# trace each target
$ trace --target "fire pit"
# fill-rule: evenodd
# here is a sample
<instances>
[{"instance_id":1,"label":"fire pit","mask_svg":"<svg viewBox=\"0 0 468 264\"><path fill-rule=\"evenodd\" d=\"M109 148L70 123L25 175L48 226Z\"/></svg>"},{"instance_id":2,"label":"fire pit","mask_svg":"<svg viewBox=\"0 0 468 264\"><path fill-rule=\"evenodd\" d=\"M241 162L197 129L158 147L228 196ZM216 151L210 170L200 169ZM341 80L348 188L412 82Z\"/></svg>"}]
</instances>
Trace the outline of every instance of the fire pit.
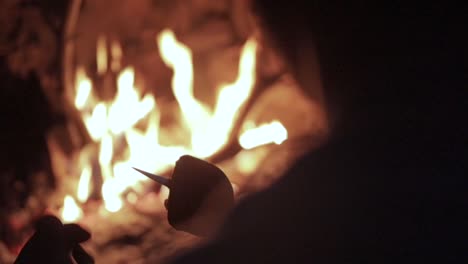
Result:
<instances>
[{"instance_id":1,"label":"fire pit","mask_svg":"<svg viewBox=\"0 0 468 264\"><path fill-rule=\"evenodd\" d=\"M77 222L90 229L93 239L83 246L96 257L97 263L152 263L160 261L196 244L200 238L174 230L168 223L164 202L170 190L153 183L131 167L166 176L171 174L175 162L183 155L191 155L213 163L227 175L233 186L237 200L274 182L305 151L320 143L325 131L322 110L319 103L309 98L296 84L266 43L261 42L244 1L87 1L73 0L70 5L66 26L63 60L64 100L67 122L50 130L47 139L53 172L57 180L58 188L48 201L48 211L57 215L65 222Z\"/></svg>"}]
</instances>

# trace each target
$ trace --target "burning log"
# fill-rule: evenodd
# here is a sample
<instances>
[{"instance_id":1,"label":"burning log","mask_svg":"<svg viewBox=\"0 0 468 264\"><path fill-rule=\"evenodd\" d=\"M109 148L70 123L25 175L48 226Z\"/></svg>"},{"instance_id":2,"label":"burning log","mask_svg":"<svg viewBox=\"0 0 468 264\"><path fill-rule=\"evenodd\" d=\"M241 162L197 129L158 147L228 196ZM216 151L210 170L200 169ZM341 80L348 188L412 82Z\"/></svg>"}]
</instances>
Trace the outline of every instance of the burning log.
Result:
<instances>
[{"instance_id":1,"label":"burning log","mask_svg":"<svg viewBox=\"0 0 468 264\"><path fill-rule=\"evenodd\" d=\"M225 174L217 167L209 163L191 156L185 155L180 158L176 163L171 180L142 171L138 169L136 170L171 189L166 205L168 212L168 218L169 222L175 229L191 233L195 235L204 236L213 233L233 206L234 202L233 188Z\"/></svg>"}]
</instances>

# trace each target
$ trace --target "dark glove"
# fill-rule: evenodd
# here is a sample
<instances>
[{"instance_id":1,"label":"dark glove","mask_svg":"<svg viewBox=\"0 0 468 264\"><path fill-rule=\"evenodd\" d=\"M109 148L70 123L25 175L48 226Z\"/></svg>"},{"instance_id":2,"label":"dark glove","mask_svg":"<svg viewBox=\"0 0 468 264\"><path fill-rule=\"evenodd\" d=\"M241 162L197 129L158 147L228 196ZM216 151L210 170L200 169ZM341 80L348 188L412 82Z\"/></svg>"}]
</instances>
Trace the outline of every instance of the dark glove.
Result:
<instances>
[{"instance_id":1,"label":"dark glove","mask_svg":"<svg viewBox=\"0 0 468 264\"><path fill-rule=\"evenodd\" d=\"M38 221L35 234L30 238L21 251L14 264L46 263L55 264L68 264L74 263L83 264L94 263L94 259L78 244L87 240L91 237L90 233L85 230L76 224L67 224L63 225L59 219L53 216L45 216Z\"/></svg>"}]
</instances>

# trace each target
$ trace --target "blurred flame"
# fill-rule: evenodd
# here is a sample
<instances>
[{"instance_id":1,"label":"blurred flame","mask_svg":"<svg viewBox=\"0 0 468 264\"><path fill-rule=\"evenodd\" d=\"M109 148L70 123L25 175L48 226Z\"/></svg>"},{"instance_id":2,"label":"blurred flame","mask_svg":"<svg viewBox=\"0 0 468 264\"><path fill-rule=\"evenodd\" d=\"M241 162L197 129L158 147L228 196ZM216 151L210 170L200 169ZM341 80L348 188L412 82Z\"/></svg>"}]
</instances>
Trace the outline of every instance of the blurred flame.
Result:
<instances>
[{"instance_id":1,"label":"blurred flame","mask_svg":"<svg viewBox=\"0 0 468 264\"><path fill-rule=\"evenodd\" d=\"M74 103L76 108L80 110L81 110L85 107L86 103L89 98L91 94L92 89L92 85L91 81L87 76L83 68L78 68L76 76L77 81L76 82L77 92Z\"/></svg>"},{"instance_id":2,"label":"blurred flame","mask_svg":"<svg viewBox=\"0 0 468 264\"><path fill-rule=\"evenodd\" d=\"M105 208L110 212L116 212L121 209L123 204L122 200L119 196L123 188L115 179L109 179L104 182L102 188L102 195L104 202Z\"/></svg>"},{"instance_id":3,"label":"blurred flame","mask_svg":"<svg viewBox=\"0 0 468 264\"><path fill-rule=\"evenodd\" d=\"M170 191L168 187L164 186L161 186L159 198L160 200L164 205L165 202L167 198L168 200L169 195L169 191Z\"/></svg>"},{"instance_id":4,"label":"blurred flame","mask_svg":"<svg viewBox=\"0 0 468 264\"><path fill-rule=\"evenodd\" d=\"M190 49L183 44L177 41L173 32L168 30L164 30L160 34L157 39L160 49L160 53L163 60L166 65L174 70L174 73L172 81L172 88L183 115L183 119L190 130L192 136L199 133L199 128L205 126L210 114L205 106L194 97L193 90L193 76L192 55ZM192 137L192 145L193 143L193 136Z\"/></svg>"},{"instance_id":5,"label":"blurred flame","mask_svg":"<svg viewBox=\"0 0 468 264\"><path fill-rule=\"evenodd\" d=\"M250 129L244 132L239 138L239 144L245 149L251 149L263 145L267 144L274 143L279 145L287 139L288 134L286 128L278 121L274 121L268 124L263 124L255 128Z\"/></svg>"},{"instance_id":6,"label":"blurred flame","mask_svg":"<svg viewBox=\"0 0 468 264\"><path fill-rule=\"evenodd\" d=\"M128 193L126 197L127 201L131 203L131 204L135 204L136 203L138 198L136 194L133 192L129 192L131 193Z\"/></svg>"},{"instance_id":7,"label":"blurred flame","mask_svg":"<svg viewBox=\"0 0 468 264\"><path fill-rule=\"evenodd\" d=\"M108 61L107 44L106 37L102 35L98 37L97 42L96 52L97 54L96 58L97 72L100 74L106 73L108 65Z\"/></svg>"},{"instance_id":8,"label":"blurred flame","mask_svg":"<svg viewBox=\"0 0 468 264\"><path fill-rule=\"evenodd\" d=\"M64 204L62 209L61 216L62 220L67 223L69 222L73 222L79 220L83 215L81 208L77 205L75 201L70 195L66 195L64 199Z\"/></svg>"},{"instance_id":9,"label":"blurred flame","mask_svg":"<svg viewBox=\"0 0 468 264\"><path fill-rule=\"evenodd\" d=\"M152 95L147 95L140 100L140 95L134 86L134 69L131 67L126 67L120 74L117 81L117 92L116 97L109 108L108 125L113 134L118 134L132 127L142 118L155 108L155 101Z\"/></svg>"},{"instance_id":10,"label":"blurred flame","mask_svg":"<svg viewBox=\"0 0 468 264\"><path fill-rule=\"evenodd\" d=\"M105 104L103 103L98 103L94 109L91 115L87 114L84 117L84 122L88 132L91 137L94 141L99 141L106 131L106 114L107 110Z\"/></svg>"},{"instance_id":11,"label":"blurred flame","mask_svg":"<svg viewBox=\"0 0 468 264\"><path fill-rule=\"evenodd\" d=\"M111 71L118 72L116 95L111 101L98 101L93 91L93 84L82 68L77 68L76 77L74 105L79 110L87 131L98 148L90 155L82 151L79 155L87 161L81 168L81 174L77 188L77 198L80 203L85 203L89 199L93 166L98 162L103 182L101 189L105 209L110 212L118 212L124 205L124 201L136 203L137 193L143 191L143 183L149 179L130 168L134 166L150 172L159 173L171 168L182 155L188 154L203 158L209 157L221 150L230 140L233 128L244 105L251 97L255 83L257 42L252 39L247 40L241 51L238 75L233 83L223 84L218 87L217 101L212 109L194 97L193 82L194 76L191 50L185 45L177 40L173 32L169 30L163 30L156 39L163 62L169 67L173 69L172 88L180 110L181 129L186 129L190 134L190 145L178 145L164 146L158 141L161 132L159 107L152 94L142 94L135 84L135 69L129 65L120 71L122 52L119 42L112 41L108 53L107 40L103 35L98 38L96 50L97 54L97 70L100 75L108 70L108 56L112 57L110 63ZM266 124L246 130L239 138L240 145L246 149L274 142L278 145L287 138L287 131L277 120L270 124ZM62 219L72 222L82 216L81 210L72 197L67 195L62 210ZM170 191L163 186L159 197L164 200Z\"/></svg>"},{"instance_id":12,"label":"blurred flame","mask_svg":"<svg viewBox=\"0 0 468 264\"><path fill-rule=\"evenodd\" d=\"M214 113L207 127L202 132L192 135L192 146L195 153L200 156L205 157L211 156L222 148L228 142L230 134L240 109L249 98L253 90L255 82L255 68L257 43L251 39L247 41L242 50L240 59L239 72L237 79L234 83L225 85L221 87Z\"/></svg>"},{"instance_id":13,"label":"blurred flame","mask_svg":"<svg viewBox=\"0 0 468 264\"><path fill-rule=\"evenodd\" d=\"M105 166L111 162L113 154L113 146L112 139L111 135L107 134L102 138L100 146L99 158L99 162L101 166L101 167Z\"/></svg>"},{"instance_id":14,"label":"blurred flame","mask_svg":"<svg viewBox=\"0 0 468 264\"><path fill-rule=\"evenodd\" d=\"M78 185L77 196L78 201L82 203L86 202L89 197L90 193L90 189L91 177L92 172L91 167L87 166L85 166L82 171Z\"/></svg>"},{"instance_id":15,"label":"blurred flame","mask_svg":"<svg viewBox=\"0 0 468 264\"><path fill-rule=\"evenodd\" d=\"M112 55L111 67L112 71L116 72L120 69L121 65L122 51L122 49L120 45L117 41L113 41L111 44L111 57Z\"/></svg>"},{"instance_id":16,"label":"blurred flame","mask_svg":"<svg viewBox=\"0 0 468 264\"><path fill-rule=\"evenodd\" d=\"M225 146L229 139L234 122L235 123L239 110L250 97L255 83L255 70L257 43L252 39L248 40L242 49L240 61L238 77L234 83L222 85L219 92L218 99L213 112L208 111L207 107L196 99L193 94L193 74L192 57L190 49L183 44L177 41L173 32L169 30L163 30L157 39L160 49L161 56L166 65L174 70L174 74L172 82L173 91L181 109L183 115L183 119L190 130L192 136L191 141L191 149L196 156L203 157L208 157L214 154Z\"/></svg>"}]
</instances>

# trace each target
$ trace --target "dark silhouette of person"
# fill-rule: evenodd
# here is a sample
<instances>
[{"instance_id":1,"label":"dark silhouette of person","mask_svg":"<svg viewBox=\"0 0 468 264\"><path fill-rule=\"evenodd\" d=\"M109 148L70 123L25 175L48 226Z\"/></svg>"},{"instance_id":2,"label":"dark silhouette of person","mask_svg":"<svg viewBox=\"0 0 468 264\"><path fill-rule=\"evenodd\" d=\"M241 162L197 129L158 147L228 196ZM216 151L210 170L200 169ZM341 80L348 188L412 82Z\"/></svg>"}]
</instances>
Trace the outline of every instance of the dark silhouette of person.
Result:
<instances>
[{"instance_id":1,"label":"dark silhouette of person","mask_svg":"<svg viewBox=\"0 0 468 264\"><path fill-rule=\"evenodd\" d=\"M408 1L320 1L295 0L283 1L254 0L254 6L266 35L289 64L297 81L313 95L318 95L314 87L321 84L330 127L330 134L327 142L304 157L272 187L240 202L217 236L207 244L174 260L176 264L189 263L422 263L427 262L462 263L468 254L467 218L465 214L468 208L466 151L468 142L466 100L462 69L462 26L465 15L456 6L438 1L419 3Z\"/></svg>"},{"instance_id":2,"label":"dark silhouette of person","mask_svg":"<svg viewBox=\"0 0 468 264\"><path fill-rule=\"evenodd\" d=\"M429 261L443 263L463 263L468 253L467 218L465 214L468 208L466 151L467 147L466 106L463 63L464 9L445 2L414 4L410 1L353 1L349 2L292 0L284 1L253 0L253 6L268 41L274 44L279 53L287 62L295 78L304 89L320 100L327 111L329 134L326 142L303 157L277 182L267 189L242 200L234 209L219 231L206 243L173 259L173 263L420 263ZM319 93L317 86L323 87Z\"/></svg>"}]
</instances>

